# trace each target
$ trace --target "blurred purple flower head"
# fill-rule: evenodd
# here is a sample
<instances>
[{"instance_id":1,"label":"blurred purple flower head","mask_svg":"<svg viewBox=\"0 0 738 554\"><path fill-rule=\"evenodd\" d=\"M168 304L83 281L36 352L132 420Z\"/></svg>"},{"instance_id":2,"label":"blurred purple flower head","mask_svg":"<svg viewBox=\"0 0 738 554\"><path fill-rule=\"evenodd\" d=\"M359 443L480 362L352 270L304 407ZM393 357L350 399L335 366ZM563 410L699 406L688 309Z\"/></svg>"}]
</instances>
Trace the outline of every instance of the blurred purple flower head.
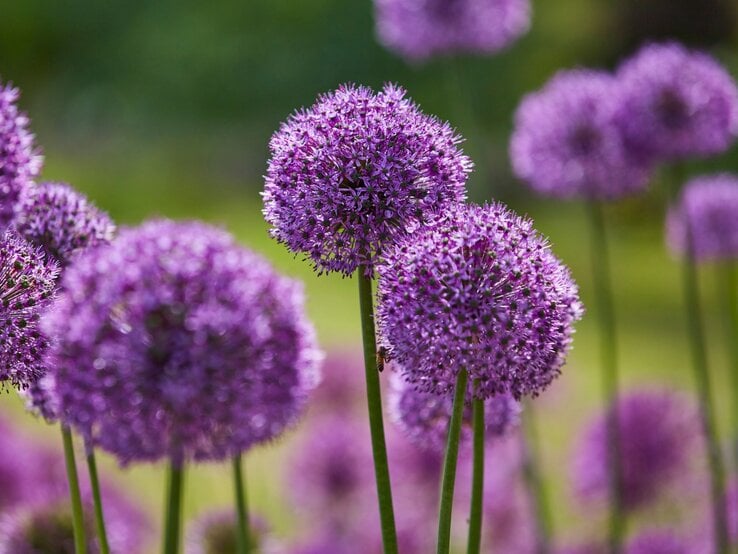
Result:
<instances>
[{"instance_id":1,"label":"blurred purple flower head","mask_svg":"<svg viewBox=\"0 0 738 554\"><path fill-rule=\"evenodd\" d=\"M58 420L59 412L59 406L58 399L55 392L55 382L54 375L47 372L30 384L26 389L19 391L21 396L25 399L27 410L33 414L41 417L49 423L54 423Z\"/></svg>"},{"instance_id":2,"label":"blurred purple flower head","mask_svg":"<svg viewBox=\"0 0 738 554\"><path fill-rule=\"evenodd\" d=\"M344 537L327 535L315 537L287 549L285 554L365 554L357 549L357 545Z\"/></svg>"},{"instance_id":3,"label":"blurred purple flower head","mask_svg":"<svg viewBox=\"0 0 738 554\"><path fill-rule=\"evenodd\" d=\"M451 390L461 368L468 370L471 383L476 383L475 396L485 398L508 393L516 397L539 394L559 374L570 346L574 322L582 313L577 288L567 268L552 254L546 241L533 229L531 221L518 216L499 203L486 206L461 205L449 211L431 226L418 230L389 251L379 269L377 320L381 342L406 379L419 390L443 394Z\"/></svg>"},{"instance_id":4,"label":"blurred purple flower head","mask_svg":"<svg viewBox=\"0 0 738 554\"><path fill-rule=\"evenodd\" d=\"M682 538L672 531L664 530L648 530L640 534L629 542L624 554L692 554L694 551L688 543Z\"/></svg>"},{"instance_id":5,"label":"blurred purple flower head","mask_svg":"<svg viewBox=\"0 0 738 554\"><path fill-rule=\"evenodd\" d=\"M622 492L624 507L631 511L652 502L676 479L688 469L690 457L697 443L700 428L696 410L687 398L678 393L666 390L655 391L641 390L623 394L617 404L622 472ZM606 414L600 414L589 426L580 441L572 467L572 475L577 493L585 500L607 498L609 483L607 468L608 450L607 443Z\"/></svg>"},{"instance_id":6,"label":"blurred purple flower head","mask_svg":"<svg viewBox=\"0 0 738 554\"><path fill-rule=\"evenodd\" d=\"M670 209L667 219L667 241L672 250L679 255L685 255L691 242L692 251L696 259L705 260L738 259L738 177L730 174L718 174L698 177L689 181L682 191L678 204Z\"/></svg>"},{"instance_id":7,"label":"blurred purple flower head","mask_svg":"<svg viewBox=\"0 0 738 554\"><path fill-rule=\"evenodd\" d=\"M426 222L433 214L465 199L465 182L472 164L459 148L461 139L448 124L422 113L399 86L387 85L377 95L370 88L345 85L334 92L320 96L312 108L294 113L274 135L270 143L271 154L263 193L265 218L272 226L271 235L295 253L303 253L320 273L334 271L349 275L359 268L369 275L388 242Z\"/></svg>"},{"instance_id":8,"label":"blurred purple flower head","mask_svg":"<svg viewBox=\"0 0 738 554\"><path fill-rule=\"evenodd\" d=\"M33 180L39 175L42 165L43 158L34 144L34 135L28 130L29 122L28 117L18 109L17 103L21 92L11 85L4 85L0 82L0 233L4 232L17 213L19 199L24 190L33 184Z\"/></svg>"},{"instance_id":9,"label":"blurred purple flower head","mask_svg":"<svg viewBox=\"0 0 738 554\"><path fill-rule=\"evenodd\" d=\"M318 353L313 329L305 317L301 285L276 274L266 261L236 244L230 234L201 223L160 220L122 231L110 246L85 251L64 273L57 303L44 319L44 331L56 338L47 364L53 371L61 417L92 443L116 455L121 463L167 457L177 463L186 459L221 460L277 436L296 421L317 378Z\"/></svg>"},{"instance_id":10,"label":"blurred purple flower head","mask_svg":"<svg viewBox=\"0 0 738 554\"><path fill-rule=\"evenodd\" d=\"M662 161L691 157L702 157L723 152L731 145L738 133L738 90L733 79L725 69L707 54L689 50L677 43L649 44L621 65L617 75L622 90L621 105L618 111L618 122L632 149L642 157Z\"/></svg>"},{"instance_id":11,"label":"blurred purple flower head","mask_svg":"<svg viewBox=\"0 0 738 554\"><path fill-rule=\"evenodd\" d=\"M28 189L21 203L20 212L15 222L18 233L31 243L43 248L46 253L66 268L76 255L87 248L109 243L112 239L115 232L115 226L108 214L98 209L83 195L65 183L44 183Z\"/></svg>"},{"instance_id":12,"label":"blurred purple flower head","mask_svg":"<svg viewBox=\"0 0 738 554\"><path fill-rule=\"evenodd\" d=\"M411 62L424 61L436 56L445 56L463 53L490 54L505 48L527 32L530 26L531 8L529 0L375 0L376 25L379 41L386 47Z\"/></svg>"},{"instance_id":13,"label":"blurred purple flower head","mask_svg":"<svg viewBox=\"0 0 738 554\"><path fill-rule=\"evenodd\" d=\"M185 554L237 554L236 529L236 521L235 512L231 509L206 512L189 524L184 549ZM276 546L265 521L250 513L250 532L251 550L263 554L271 554Z\"/></svg>"},{"instance_id":14,"label":"blurred purple flower head","mask_svg":"<svg viewBox=\"0 0 738 554\"><path fill-rule=\"evenodd\" d=\"M585 543L580 545L572 546L566 546L555 550L556 554L606 554L606 550L603 546L593 543Z\"/></svg>"},{"instance_id":15,"label":"blurred purple flower head","mask_svg":"<svg viewBox=\"0 0 738 554\"><path fill-rule=\"evenodd\" d=\"M322 380L312 395L311 410L315 409L327 411L351 411L360 405L364 409L364 362L361 350L357 347L356 349L344 348L328 350L322 366Z\"/></svg>"},{"instance_id":16,"label":"blurred purple flower head","mask_svg":"<svg viewBox=\"0 0 738 554\"><path fill-rule=\"evenodd\" d=\"M588 70L560 71L540 90L525 97L518 108L515 117L515 127L509 148L514 173L538 193L551 197L612 200L643 191L649 181L649 166L635 160L627 146L615 121L616 110L618 106L618 84L612 76L604 72Z\"/></svg>"}]
</instances>

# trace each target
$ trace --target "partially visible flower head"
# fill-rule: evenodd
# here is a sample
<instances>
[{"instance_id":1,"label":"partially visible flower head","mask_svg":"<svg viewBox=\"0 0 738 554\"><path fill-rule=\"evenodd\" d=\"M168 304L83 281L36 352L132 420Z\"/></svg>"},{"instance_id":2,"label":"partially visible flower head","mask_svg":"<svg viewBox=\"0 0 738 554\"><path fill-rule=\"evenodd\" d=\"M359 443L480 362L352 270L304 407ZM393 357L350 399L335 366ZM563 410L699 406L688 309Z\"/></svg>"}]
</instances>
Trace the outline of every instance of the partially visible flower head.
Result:
<instances>
[{"instance_id":1,"label":"partially visible flower head","mask_svg":"<svg viewBox=\"0 0 738 554\"><path fill-rule=\"evenodd\" d=\"M617 76L622 88L621 105L619 109L618 122L631 147L643 157L663 161L692 157L704 157L722 152L729 148L738 133L738 89L732 77L723 67L707 54L689 50L677 43L649 44L620 66Z\"/></svg>"},{"instance_id":2,"label":"partially visible flower head","mask_svg":"<svg viewBox=\"0 0 738 554\"><path fill-rule=\"evenodd\" d=\"M369 275L388 243L423 224L435 213L465 199L465 182L472 164L459 148L461 139L449 125L422 113L399 86L387 85L376 95L370 88L345 85L334 92L320 96L312 108L294 113L272 137L270 144L271 155L265 180L264 215L272 227L271 235L296 253L303 253L320 273L334 271L349 275L359 268Z\"/></svg>"},{"instance_id":3,"label":"partially visible flower head","mask_svg":"<svg viewBox=\"0 0 738 554\"><path fill-rule=\"evenodd\" d=\"M238 554L236 535L237 525L234 510L218 510L205 513L190 524L186 537L184 550L185 554ZM260 554L270 554L273 550L273 539L270 535L270 531L265 521L249 513L250 522L249 537L251 550Z\"/></svg>"},{"instance_id":4,"label":"partially visible flower head","mask_svg":"<svg viewBox=\"0 0 738 554\"><path fill-rule=\"evenodd\" d=\"M186 459L221 460L277 436L297 420L317 379L318 354L313 329L305 317L301 285L277 274L266 261L236 244L230 234L201 223L158 220L125 230L107 247L88 250L65 270L57 303L44 319L45 331L56 338L47 364L53 371L61 418L78 429L87 440L116 455L121 463L168 458L178 463Z\"/></svg>"},{"instance_id":5,"label":"partially visible flower head","mask_svg":"<svg viewBox=\"0 0 738 554\"><path fill-rule=\"evenodd\" d=\"M55 382L54 375L47 372L29 385L26 389L20 391L20 395L25 399L27 410L35 415L42 417L49 423L53 423L58 420L59 412L59 405L55 390Z\"/></svg>"},{"instance_id":6,"label":"partially visible flower head","mask_svg":"<svg viewBox=\"0 0 738 554\"><path fill-rule=\"evenodd\" d=\"M650 530L643 532L629 542L625 551L626 554L689 554L694 552L690 545L682 538L672 531L664 530Z\"/></svg>"},{"instance_id":7,"label":"partially visible flower head","mask_svg":"<svg viewBox=\"0 0 738 554\"><path fill-rule=\"evenodd\" d=\"M688 469L691 454L700 431L698 415L689 400L678 393L664 391L635 391L622 395L616 406L618 416L622 475L622 496L625 509L633 510L654 501L670 484ZM609 479L608 475L607 416L603 413L592 422L581 439L572 468L572 475L577 493L584 499L605 499L608 495Z\"/></svg>"},{"instance_id":8,"label":"partially visible flower head","mask_svg":"<svg viewBox=\"0 0 738 554\"><path fill-rule=\"evenodd\" d=\"M364 362L361 350L358 346L357 348L335 348L328 351L322 366L323 377L319 386L315 389L310 410L314 409L330 411L352 411L358 406L364 407Z\"/></svg>"},{"instance_id":9,"label":"partially visible flower head","mask_svg":"<svg viewBox=\"0 0 738 554\"><path fill-rule=\"evenodd\" d=\"M77 254L87 248L109 243L114 236L115 226L108 214L100 210L83 195L65 183L43 183L28 190L23 199L18 217L15 222L17 232L30 242L41 247L64 267L68 265Z\"/></svg>"},{"instance_id":10,"label":"partially visible flower head","mask_svg":"<svg viewBox=\"0 0 738 554\"><path fill-rule=\"evenodd\" d=\"M552 254L546 241L533 229L531 221L518 216L499 203L486 206L461 205L450 211L432 225L417 231L390 251L379 269L377 320L381 342L405 379L419 390L443 394L450 392L460 369L467 369L476 397L486 399L500 394L535 395L544 390L559 373L570 347L574 321L582 314L577 288L567 268Z\"/></svg>"},{"instance_id":11,"label":"partially visible flower head","mask_svg":"<svg viewBox=\"0 0 738 554\"><path fill-rule=\"evenodd\" d=\"M738 259L738 177L730 174L718 174L693 178L683 189L678 204L670 209L667 219L667 240L672 250L680 255L685 255L690 245L695 259L704 260Z\"/></svg>"},{"instance_id":12,"label":"partially visible flower head","mask_svg":"<svg viewBox=\"0 0 738 554\"><path fill-rule=\"evenodd\" d=\"M17 213L19 199L24 190L33 184L33 180L39 175L43 160L39 151L34 144L34 136L29 130L29 118L19 110L17 104L20 94L20 90L10 85L0 83L0 233L5 231Z\"/></svg>"},{"instance_id":13,"label":"partially visible flower head","mask_svg":"<svg viewBox=\"0 0 738 554\"><path fill-rule=\"evenodd\" d=\"M45 255L42 250L29 244L12 230L7 230L0 240L0 385L7 382L20 389L26 388L45 372L43 358L49 342L41 332L39 326L41 312L50 304L54 297L59 269L56 263Z\"/></svg>"},{"instance_id":14,"label":"partially visible flower head","mask_svg":"<svg viewBox=\"0 0 738 554\"><path fill-rule=\"evenodd\" d=\"M612 76L604 72L588 70L560 71L540 90L525 97L518 108L515 117L515 128L511 139L510 154L514 172L534 190L543 195L561 198L578 198L612 200L643 191L649 182L649 167L632 156L615 121L618 104L618 84Z\"/></svg>"},{"instance_id":15,"label":"partially visible flower head","mask_svg":"<svg viewBox=\"0 0 738 554\"><path fill-rule=\"evenodd\" d=\"M436 56L446 56L462 53L491 54L508 46L529 30L531 15L530 0L375 0L376 28L380 42L386 47L411 62L423 61Z\"/></svg>"}]
</instances>

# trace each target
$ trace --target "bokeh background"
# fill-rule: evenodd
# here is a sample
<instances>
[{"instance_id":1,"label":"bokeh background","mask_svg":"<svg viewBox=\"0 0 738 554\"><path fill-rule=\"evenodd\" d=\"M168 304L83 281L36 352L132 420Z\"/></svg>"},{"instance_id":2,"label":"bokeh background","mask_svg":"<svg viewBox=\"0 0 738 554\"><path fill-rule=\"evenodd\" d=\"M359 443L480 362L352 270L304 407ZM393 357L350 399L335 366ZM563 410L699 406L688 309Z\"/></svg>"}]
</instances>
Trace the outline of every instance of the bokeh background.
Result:
<instances>
[{"instance_id":1,"label":"bokeh background","mask_svg":"<svg viewBox=\"0 0 738 554\"><path fill-rule=\"evenodd\" d=\"M470 197L476 201L499 199L535 219L538 228L552 240L555 252L572 267L586 305L592 299L586 226L581 204L538 200L511 176L507 153L513 111L523 94L542 85L557 69L581 65L611 67L646 39L669 37L708 48L738 76L737 8L731 0L534 0L532 30L509 49L493 57L465 57L409 66L376 43L370 0L220 0L214 3L191 0L65 0L5 1L0 18L0 75L23 89L22 107L28 112L46 159L44 180L66 180L84 192L122 224L134 224L153 216L199 218L224 226L286 273L305 280L309 309L325 349L358 345L359 323L355 281L335 276L315 277L309 267L268 237L259 202L269 138L289 112L312 103L317 94L349 81L378 87L388 80L401 83L424 110L451 121L467 139L466 149L479 168L470 181ZM691 390L678 266L663 247L663 192L658 175L649 195L608 208L614 243L613 260L624 386L661 384ZM560 380L537 403L545 483L553 499L556 532L576 537L587 523L570 500L568 461L576 434L602 404L597 357L597 330L590 314L578 327L573 355ZM246 461L251 505L270 520L277 533L290 534L299 523L287 499L278 465L299 429L279 442L250 453ZM187 473L186 516L232 502L228 466L199 466ZM702 280L709 315L710 359L716 374L721 430L727 429L728 390L721 308L713 292L716 275L708 266ZM121 469L102 454L102 463L110 476L135 493L157 523L162 509L163 471L154 465ZM6 393L0 405L27 433L56 444L58 433L26 413L14 393ZM738 171L738 151L685 167L688 174L715 169Z\"/></svg>"}]
</instances>

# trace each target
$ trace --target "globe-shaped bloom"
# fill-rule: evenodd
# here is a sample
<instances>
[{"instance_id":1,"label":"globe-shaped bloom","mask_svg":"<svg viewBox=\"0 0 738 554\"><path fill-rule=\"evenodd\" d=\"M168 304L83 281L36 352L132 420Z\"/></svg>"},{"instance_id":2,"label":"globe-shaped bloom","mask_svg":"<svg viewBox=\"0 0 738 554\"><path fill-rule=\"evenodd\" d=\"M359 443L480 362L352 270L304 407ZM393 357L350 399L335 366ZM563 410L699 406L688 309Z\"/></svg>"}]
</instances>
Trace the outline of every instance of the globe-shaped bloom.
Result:
<instances>
[{"instance_id":1,"label":"globe-shaped bloom","mask_svg":"<svg viewBox=\"0 0 738 554\"><path fill-rule=\"evenodd\" d=\"M178 464L187 459L210 460L226 458L272 438L296 421L317 378L318 353L313 330L304 313L301 285L276 274L266 261L236 244L229 234L201 223L158 220L124 231L107 247L88 250L64 271L59 299L44 321L44 331L55 339L46 364L53 372L61 419L77 428L87 441L115 454L121 462L167 458Z\"/></svg>"},{"instance_id":2,"label":"globe-shaped bloom","mask_svg":"<svg viewBox=\"0 0 738 554\"><path fill-rule=\"evenodd\" d=\"M423 61L436 56L464 53L490 54L505 48L529 30L531 15L530 0L375 0L377 36L383 45L411 62Z\"/></svg>"},{"instance_id":3,"label":"globe-shaped bloom","mask_svg":"<svg viewBox=\"0 0 738 554\"><path fill-rule=\"evenodd\" d=\"M663 491L688 471L690 460L700 434L700 425L696 410L688 400L677 393L664 390L641 390L625 394L618 400L617 409L619 424L619 447L621 459L622 497L625 509L634 510L656 500ZM585 500L608 498L609 491L607 429L607 414L602 414L595 419L586 430L580 441L572 467L572 475L577 493Z\"/></svg>"},{"instance_id":4,"label":"globe-shaped bloom","mask_svg":"<svg viewBox=\"0 0 738 554\"><path fill-rule=\"evenodd\" d=\"M377 317L381 342L405 379L419 390L444 394L452 390L456 377L462 369L467 371L476 397L484 399L508 393L516 397L539 394L559 374L570 346L574 322L582 313L577 290L568 270L551 252L547 243L533 228L531 221L516 215L499 203L486 206L461 205L450 211L432 225L419 230L388 252L379 272Z\"/></svg>"},{"instance_id":5,"label":"globe-shaped bloom","mask_svg":"<svg viewBox=\"0 0 738 554\"><path fill-rule=\"evenodd\" d=\"M615 121L618 104L618 84L612 76L604 72L588 70L570 70L558 73L540 90L525 97L518 108L515 117L515 126L510 145L510 154L514 173L539 194L560 198L579 198L610 200L641 192L649 182L649 167L631 154Z\"/></svg>"},{"instance_id":6,"label":"globe-shaped bloom","mask_svg":"<svg viewBox=\"0 0 738 554\"><path fill-rule=\"evenodd\" d=\"M401 88L390 84L377 94L368 88L346 85L331 93L320 96L314 105L291 116L272 137L270 144L271 158L268 166L263 195L265 218L272 226L271 235L296 253L301 253L310 259L319 272L337 271L349 275L359 268L369 275L388 242L426 222L433 214L465 198L465 181L472 164L459 148L461 139L449 125L422 113Z\"/></svg>"},{"instance_id":7,"label":"globe-shaped bloom","mask_svg":"<svg viewBox=\"0 0 738 554\"><path fill-rule=\"evenodd\" d=\"M39 329L40 315L43 309L47 307L54 298L57 278L59 271L57 264L46 256L41 249L32 246L13 231L7 230L0 241L0 384L7 382L20 389L26 388L44 373L43 356L49 343Z\"/></svg>"},{"instance_id":8,"label":"globe-shaped bloom","mask_svg":"<svg viewBox=\"0 0 738 554\"><path fill-rule=\"evenodd\" d=\"M670 209L667 219L667 240L672 250L679 255L684 255L690 247L695 258L699 260L711 260L738 259L738 177L728 174L719 174L698 177L690 181L683 189L678 204Z\"/></svg>"},{"instance_id":9,"label":"globe-shaped bloom","mask_svg":"<svg viewBox=\"0 0 738 554\"><path fill-rule=\"evenodd\" d=\"M617 120L626 138L633 150L643 157L661 161L692 157L702 157L723 152L731 145L738 133L738 88L729 73L712 58L706 54L689 50L677 43L647 45L631 58L625 61L619 69L617 75L622 91Z\"/></svg>"},{"instance_id":10,"label":"globe-shaped bloom","mask_svg":"<svg viewBox=\"0 0 738 554\"><path fill-rule=\"evenodd\" d=\"M642 532L628 543L625 552L627 554L689 554L695 552L689 543L672 531L666 530L648 530Z\"/></svg>"},{"instance_id":11,"label":"globe-shaped bloom","mask_svg":"<svg viewBox=\"0 0 738 554\"><path fill-rule=\"evenodd\" d=\"M11 85L4 85L0 82L0 233L4 232L15 216L17 212L19 200L24 190L31 185L40 172L42 164L42 158L34 143L34 136L29 130L29 118L18 109L17 103L21 92Z\"/></svg>"},{"instance_id":12,"label":"globe-shaped bloom","mask_svg":"<svg viewBox=\"0 0 738 554\"><path fill-rule=\"evenodd\" d=\"M232 509L206 512L190 524L187 533L184 550L185 554L238 554L236 535L237 527L235 513ZM249 538L252 550L261 554L271 554L279 551L275 540L271 535L267 523L257 516L250 514L250 525Z\"/></svg>"}]
</instances>

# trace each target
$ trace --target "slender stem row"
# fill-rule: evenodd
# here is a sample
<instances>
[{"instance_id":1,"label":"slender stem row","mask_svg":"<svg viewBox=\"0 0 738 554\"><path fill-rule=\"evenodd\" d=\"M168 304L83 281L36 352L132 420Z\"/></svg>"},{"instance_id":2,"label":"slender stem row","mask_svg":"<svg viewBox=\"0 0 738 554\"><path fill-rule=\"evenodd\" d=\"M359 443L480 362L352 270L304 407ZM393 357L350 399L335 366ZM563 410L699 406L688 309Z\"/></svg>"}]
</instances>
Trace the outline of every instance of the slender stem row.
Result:
<instances>
[{"instance_id":1,"label":"slender stem row","mask_svg":"<svg viewBox=\"0 0 738 554\"><path fill-rule=\"evenodd\" d=\"M75 550L75 554L86 554L87 550L86 537L82 504L72 436L70 428L62 423L61 430L68 484L69 488L72 511L72 516Z\"/></svg>"}]
</instances>

